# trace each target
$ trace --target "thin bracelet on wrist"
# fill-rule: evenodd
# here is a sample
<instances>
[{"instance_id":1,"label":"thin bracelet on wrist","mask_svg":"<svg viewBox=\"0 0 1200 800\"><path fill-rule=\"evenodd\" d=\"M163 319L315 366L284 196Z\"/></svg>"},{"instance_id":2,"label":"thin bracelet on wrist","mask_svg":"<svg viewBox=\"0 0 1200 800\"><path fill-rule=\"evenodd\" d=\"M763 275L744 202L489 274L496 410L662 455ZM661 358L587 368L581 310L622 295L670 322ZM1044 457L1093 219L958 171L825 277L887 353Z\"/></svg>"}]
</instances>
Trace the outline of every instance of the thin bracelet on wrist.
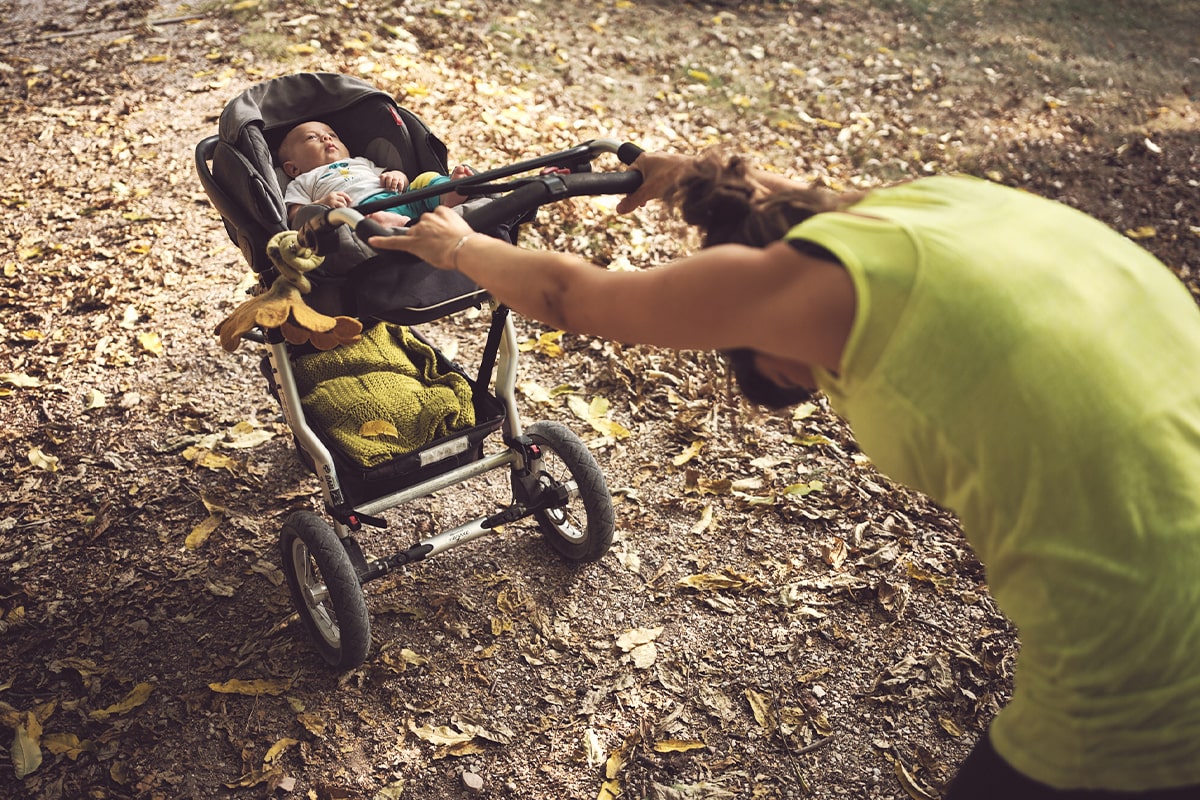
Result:
<instances>
[{"instance_id":1,"label":"thin bracelet on wrist","mask_svg":"<svg viewBox=\"0 0 1200 800\"><path fill-rule=\"evenodd\" d=\"M451 266L456 272L458 269L458 262L459 252L461 249L470 238L476 235L476 232L472 232L462 236L453 247L451 254Z\"/></svg>"}]
</instances>

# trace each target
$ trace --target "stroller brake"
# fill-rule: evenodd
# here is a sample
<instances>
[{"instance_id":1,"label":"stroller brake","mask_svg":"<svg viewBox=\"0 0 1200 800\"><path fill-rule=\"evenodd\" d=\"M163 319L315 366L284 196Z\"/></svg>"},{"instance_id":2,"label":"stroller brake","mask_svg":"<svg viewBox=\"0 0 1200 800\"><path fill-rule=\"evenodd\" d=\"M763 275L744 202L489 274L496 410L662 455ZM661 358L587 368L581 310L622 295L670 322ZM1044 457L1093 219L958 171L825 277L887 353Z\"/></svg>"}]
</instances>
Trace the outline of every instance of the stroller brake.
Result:
<instances>
[{"instance_id":1,"label":"stroller brake","mask_svg":"<svg viewBox=\"0 0 1200 800\"><path fill-rule=\"evenodd\" d=\"M527 504L523 503L516 503L485 519L481 522L481 526L486 529L490 529L514 522L546 509L563 507L569 502L571 495L569 486L555 481L548 483L542 483L533 501Z\"/></svg>"}]
</instances>

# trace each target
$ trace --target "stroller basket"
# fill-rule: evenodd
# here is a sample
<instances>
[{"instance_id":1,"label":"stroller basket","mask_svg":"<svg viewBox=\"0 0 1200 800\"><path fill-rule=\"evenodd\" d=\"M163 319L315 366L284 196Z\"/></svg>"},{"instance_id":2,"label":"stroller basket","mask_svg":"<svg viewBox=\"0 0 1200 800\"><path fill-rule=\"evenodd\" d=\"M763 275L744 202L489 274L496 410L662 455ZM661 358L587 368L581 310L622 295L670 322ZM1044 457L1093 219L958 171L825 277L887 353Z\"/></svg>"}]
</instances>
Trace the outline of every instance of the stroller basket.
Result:
<instances>
[{"instance_id":1,"label":"stroller basket","mask_svg":"<svg viewBox=\"0 0 1200 800\"><path fill-rule=\"evenodd\" d=\"M313 431L332 454L347 502L376 497L399 488L410 486L451 467L459 466L482 457L482 441L501 427L505 419L505 407L482 385L470 377L462 367L447 358L415 330L406 329L401 337L394 327L381 324L370 331L373 339L410 338L421 343L423 352L436 359L428 371L457 387L457 395L444 386L434 387L440 400L451 404L470 403L470 409L453 407L443 412L452 414L457 424L415 446L393 424L387 433L374 433L370 439L358 436L343 423L341 437L333 435L327 426L320 423L315 400L306 403L306 417ZM376 380L368 387L357 374L341 378L339 386L348 395L382 386L413 385L417 380L407 376L395 376L384 372L382 381ZM315 385L312 395L319 395L329 406L331 381L297 379L299 385ZM303 375L311 360L329 360L330 353L314 353L293 360L293 371ZM334 416L353 419L356 411L358 419L350 427L357 430L366 421L363 409L352 409L348 414L340 409ZM363 443L379 442L370 449L374 457L365 456L354 447L355 441ZM414 424L413 431L417 437L433 429ZM411 393L405 409L412 414L416 395ZM308 467L316 473L316 466L301 449L302 457ZM361 400L377 410L381 404L364 396ZM432 417L433 413L427 408L420 408L421 416ZM385 428L392 423L379 419L375 424Z\"/></svg>"},{"instance_id":2,"label":"stroller basket","mask_svg":"<svg viewBox=\"0 0 1200 800\"><path fill-rule=\"evenodd\" d=\"M447 148L419 119L382 92L356 78L326 72L280 77L251 87L225 106L217 133L196 145L196 165L200 180L229 235L261 282L261 297L276 298L279 281L298 286L271 241L281 235L325 260L306 275L304 303L319 315L342 315L363 326L363 339L328 350L328 340L301 344L282 328L262 327L243 336L266 347L262 371L293 435L300 458L320 480L323 515L310 506L290 512L280 531L280 555L292 600L315 647L328 664L342 669L357 666L369 655L370 625L363 585L397 569L527 520L534 522L552 551L572 562L587 562L602 558L611 544L615 524L611 498L598 464L580 438L558 422L523 423L515 394L518 346L510 312L460 273L438 269L404 253L378 254L364 243L381 228L365 216L391 201L373 201L358 208L304 207L297 217L298 232L289 232L282 190L287 180L272 155L291 127L314 118L332 126L352 152L411 175L429 171L447 174ZM540 206L575 196L628 193L640 184L639 172L591 173L592 159L609 152L629 164L641 151L634 145L597 139L577 147L404 194L404 202L454 191L469 198L459 209L473 229L511 242ZM384 512L500 469L510 474L511 503L447 528L390 555L366 556L356 538L364 525L387 527ZM400 327L428 356L415 371L419 382L409 390L352 367L332 378L347 377L364 392L344 404L327 380L326 361L353 367L381 335L397 337ZM475 375L470 375L410 327L483 305L490 309L491 322ZM381 432L400 444L382 456L374 449ZM381 372L390 373L394 364L385 358ZM455 400L441 391L443 378Z\"/></svg>"}]
</instances>

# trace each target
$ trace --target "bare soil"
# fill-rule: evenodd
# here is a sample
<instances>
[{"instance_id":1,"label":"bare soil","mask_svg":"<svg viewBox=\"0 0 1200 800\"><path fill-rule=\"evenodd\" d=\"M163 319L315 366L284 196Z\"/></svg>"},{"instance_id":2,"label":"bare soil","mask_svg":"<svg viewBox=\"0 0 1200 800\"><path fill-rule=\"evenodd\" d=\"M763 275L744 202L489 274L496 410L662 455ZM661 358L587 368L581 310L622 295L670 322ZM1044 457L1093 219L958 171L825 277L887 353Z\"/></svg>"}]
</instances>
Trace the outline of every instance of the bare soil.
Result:
<instances>
[{"instance_id":1,"label":"bare soil","mask_svg":"<svg viewBox=\"0 0 1200 800\"><path fill-rule=\"evenodd\" d=\"M5 123L0 208L0 462L6 480L0 520L0 796L16 798L609 798L936 798L1008 694L1018 639L988 595L986 579L951 514L880 476L823 402L780 416L763 415L737 401L716 358L564 336L522 319L522 415L563 421L590 443L616 499L617 541L600 563L575 568L554 558L533 525L517 525L367 586L374 645L363 667L340 674L325 667L293 616L276 553L280 521L291 509L318 508L316 484L300 464L259 374L257 351L221 352L211 330L245 295L252 281L197 181L192 152L231 97L261 79L309 69L345 72L373 81L427 121L451 147L451 160L488 168L604 136L690 153L715 144L745 151L770 169L847 188L943 171L966 171L1066 201L1139 240L1195 290L1200 261L1197 12L1192 2L1045 4L841 0L740 4L464 0L280 5L260 0L190 8L149 3L1 0L0 97ZM575 201L546 209L524 235L528 245L572 251L612 268L643 268L695 247L693 236L653 210L616 218L610 201ZM370 552L398 550L505 500L502 481L456 488L389 514L390 529L363 535ZM425 330L449 354L467 362L482 344L483 320L464 313ZM601 421L576 410L598 398L609 403Z\"/></svg>"}]
</instances>

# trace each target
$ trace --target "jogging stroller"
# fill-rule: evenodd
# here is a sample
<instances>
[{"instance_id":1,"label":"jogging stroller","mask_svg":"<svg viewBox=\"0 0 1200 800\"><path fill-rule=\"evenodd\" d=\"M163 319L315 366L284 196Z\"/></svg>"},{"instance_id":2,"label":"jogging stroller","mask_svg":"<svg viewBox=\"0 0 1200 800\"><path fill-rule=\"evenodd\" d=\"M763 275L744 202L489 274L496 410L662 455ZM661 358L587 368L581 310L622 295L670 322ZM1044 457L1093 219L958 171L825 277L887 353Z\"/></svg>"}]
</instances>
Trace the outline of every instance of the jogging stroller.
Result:
<instances>
[{"instance_id":1,"label":"jogging stroller","mask_svg":"<svg viewBox=\"0 0 1200 800\"><path fill-rule=\"evenodd\" d=\"M259 292L270 292L291 270L288 255L321 263L307 274L307 305L320 313L354 319L363 326L362 341L325 350L287 335L287 326L257 325L241 338L264 346L263 373L294 438L300 458L319 478L326 516L304 509L287 515L280 534L282 565L293 602L321 657L338 669L362 664L370 646L370 620L362 586L401 567L487 535L498 527L533 518L552 550L571 562L596 561L608 551L613 535L613 508L603 474L581 439L566 427L550 420L523 426L515 400L518 343L509 311L459 273L439 270L405 253L376 253L363 243L381 227L363 214L453 190L468 197L462 213L475 230L511 241L542 205L574 196L629 193L641 183L636 171L591 172L592 159L609 152L629 164L642 151L634 145L601 140L402 195L403 200L377 200L355 208L304 207L295 219L299 232L289 232L282 191L288 180L272 156L288 129L314 118L331 125L351 151L390 169L447 174L447 148L417 117L380 90L354 77L308 72L264 81L232 99L221 115L217 133L196 145L196 166L202 184L231 238L259 278ZM360 365L353 355L370 339L372 356L413 361L404 383L358 383L376 389L351 401L367 405L392 402L417 407L406 419L423 420L432 406L447 402L438 382L454 383L450 414L439 413L433 426L415 424L418 444L393 448L364 461L320 412L337 392L313 399L324 385L329 361ZM511 502L496 512L474 518L389 555L367 558L354 535L364 526L387 527L383 512L503 468L510 472ZM472 308L489 308L490 326L475 375L445 357L411 327ZM483 444L498 438L504 448L487 455Z\"/></svg>"}]
</instances>

